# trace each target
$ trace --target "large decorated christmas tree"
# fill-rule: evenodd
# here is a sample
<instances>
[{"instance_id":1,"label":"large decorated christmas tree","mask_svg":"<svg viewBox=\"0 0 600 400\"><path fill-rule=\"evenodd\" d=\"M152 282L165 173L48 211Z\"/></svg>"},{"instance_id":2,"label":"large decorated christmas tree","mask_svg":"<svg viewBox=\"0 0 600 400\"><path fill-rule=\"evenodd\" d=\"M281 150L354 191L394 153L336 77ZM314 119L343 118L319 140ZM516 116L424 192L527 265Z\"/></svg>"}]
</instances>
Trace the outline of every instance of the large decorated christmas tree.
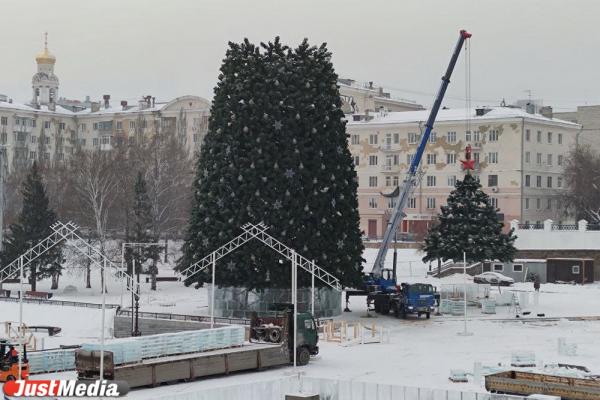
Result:
<instances>
[{"instance_id":1,"label":"large decorated christmas tree","mask_svg":"<svg viewBox=\"0 0 600 400\"><path fill-rule=\"evenodd\" d=\"M467 262L478 262L486 260L512 261L517 251L513 245L516 238L512 230L507 234L502 232L503 224L498 217L498 209L491 204L489 196L481 190L481 184L470 172L473 167L473 162L470 158L470 149L467 149L467 158L463 163L466 173L464 180L456 182L455 188L450 194L447 200L447 205L441 207L441 213L437 216L438 222L430 230L424 240L423 250L426 254L422 261L432 261L441 259L458 261L463 260L463 252L466 252Z\"/></svg>"},{"instance_id":2,"label":"large decorated christmas tree","mask_svg":"<svg viewBox=\"0 0 600 400\"><path fill-rule=\"evenodd\" d=\"M347 137L335 73L326 46L312 47L305 41L293 51L277 40L257 47L246 39L242 44L230 43L215 92L208 131L197 162L193 207L182 256L176 268L182 270L239 234L242 224L264 222L269 228L269 233L340 279L345 286L360 283L362 246L357 203L357 179L347 145ZM280 263L281 257L255 240L220 260L216 278L219 285L259 289L267 287L290 287L289 262ZM201 284L209 280L208 273L200 273L185 282ZM309 285L310 275L299 273L299 284Z\"/></svg>"}]
</instances>

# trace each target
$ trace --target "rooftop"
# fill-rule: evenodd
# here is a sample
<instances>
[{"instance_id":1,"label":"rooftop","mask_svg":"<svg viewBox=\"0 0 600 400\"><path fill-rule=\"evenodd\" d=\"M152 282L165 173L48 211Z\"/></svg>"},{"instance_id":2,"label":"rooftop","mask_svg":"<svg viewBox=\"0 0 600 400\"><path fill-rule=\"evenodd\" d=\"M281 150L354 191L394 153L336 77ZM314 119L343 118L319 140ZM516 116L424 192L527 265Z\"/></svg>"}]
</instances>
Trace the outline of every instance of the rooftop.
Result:
<instances>
[{"instance_id":1,"label":"rooftop","mask_svg":"<svg viewBox=\"0 0 600 400\"><path fill-rule=\"evenodd\" d=\"M554 118L548 118L540 114L531 114L519 108L505 107L486 107L487 112L483 115L479 116L476 115L476 108L468 109L464 108L448 109L440 109L435 122L450 121L464 121L468 117L473 121L524 118L530 120L535 120L545 122L557 123L574 127L579 127L579 125L572 122ZM430 110L422 110L420 111L414 111L373 113L368 114L374 118L368 120L354 121L350 118L347 125L376 124L388 124L411 123L425 122L428 118Z\"/></svg>"}]
</instances>

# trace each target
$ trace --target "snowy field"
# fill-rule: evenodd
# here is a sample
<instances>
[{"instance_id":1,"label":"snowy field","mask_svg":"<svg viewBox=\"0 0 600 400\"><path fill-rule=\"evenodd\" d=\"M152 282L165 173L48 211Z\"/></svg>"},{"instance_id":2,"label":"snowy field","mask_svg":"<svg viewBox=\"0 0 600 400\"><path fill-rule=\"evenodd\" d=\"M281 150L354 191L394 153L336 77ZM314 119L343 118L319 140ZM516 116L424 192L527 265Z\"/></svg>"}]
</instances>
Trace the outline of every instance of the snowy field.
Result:
<instances>
[{"instance_id":1,"label":"snowy field","mask_svg":"<svg viewBox=\"0 0 600 400\"><path fill-rule=\"evenodd\" d=\"M454 316L432 316L431 320L421 319L398 320L390 316L374 316L367 318L365 298L353 297L349 306L352 312L343 314L339 319L377 324L389 330L391 342L343 347L337 343L320 341L321 353L303 371L309 376L458 390L484 390L481 382L451 383L448 379L451 369L473 371L474 363L479 362L486 366L508 365L513 351L533 351L539 364L565 363L587 366L593 373L600 374L600 347L596 344L600 333L600 321L567 320L566 317L600 316L600 283L583 286L543 284L537 305L533 307L533 288L531 283L518 283L502 290L529 294L531 306L524 308L534 315L540 313L559 319L548 321L523 322L514 318L514 312L507 307L498 307L495 315L483 315L476 307L469 307L467 328L473 336L461 336L456 334L464 329L463 318ZM24 304L24 322L29 325L59 325L63 330L58 336L44 339L46 348L98 340L100 333L100 310L83 308ZM181 282L159 282L157 291L151 293L143 276L141 310L202 315L208 314L206 289L185 288ZM150 389L136 390L127 397L140 399L192 392L212 387L276 378L290 373L293 369L287 367L258 372L251 372ZM459 275L441 279L426 277L428 266L420 262L420 256L413 250L401 250L399 258L403 267L410 261L410 268L399 267L399 281L429 282L436 286L447 283L463 283L464 277ZM53 299L101 303L100 288L85 289L82 275L73 270L61 277L61 289L55 292ZM0 321L18 320L18 303L0 302ZM557 342L562 336L577 346L577 355L571 356L559 355ZM107 303L119 304L121 299L121 286L110 279ZM364 258L371 259L377 250L367 250ZM77 291L64 293L66 285L76 286ZM164 276L173 273L163 266L159 275ZM47 290L49 282L40 282L39 290ZM50 376L73 377L74 373L63 373ZM111 325L112 312L107 312L107 325ZM127 307L129 299L125 294L124 302ZM16 285L4 285L14 290ZM492 287L492 296L498 290ZM110 337L110 328L105 334Z\"/></svg>"}]
</instances>

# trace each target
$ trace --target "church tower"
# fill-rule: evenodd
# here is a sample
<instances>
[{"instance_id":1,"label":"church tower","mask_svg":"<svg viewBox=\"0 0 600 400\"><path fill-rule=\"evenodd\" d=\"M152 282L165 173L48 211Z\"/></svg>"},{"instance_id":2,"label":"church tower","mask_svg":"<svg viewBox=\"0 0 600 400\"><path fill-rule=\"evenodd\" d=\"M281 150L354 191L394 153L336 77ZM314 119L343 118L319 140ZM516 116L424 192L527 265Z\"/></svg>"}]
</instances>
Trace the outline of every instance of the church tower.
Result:
<instances>
[{"instance_id":1,"label":"church tower","mask_svg":"<svg viewBox=\"0 0 600 400\"><path fill-rule=\"evenodd\" d=\"M58 94L59 82L58 78L54 73L54 66L57 58L48 51L47 32L45 33L44 50L36 55L37 72L32 79L33 96L32 105L54 105L58 99Z\"/></svg>"}]
</instances>

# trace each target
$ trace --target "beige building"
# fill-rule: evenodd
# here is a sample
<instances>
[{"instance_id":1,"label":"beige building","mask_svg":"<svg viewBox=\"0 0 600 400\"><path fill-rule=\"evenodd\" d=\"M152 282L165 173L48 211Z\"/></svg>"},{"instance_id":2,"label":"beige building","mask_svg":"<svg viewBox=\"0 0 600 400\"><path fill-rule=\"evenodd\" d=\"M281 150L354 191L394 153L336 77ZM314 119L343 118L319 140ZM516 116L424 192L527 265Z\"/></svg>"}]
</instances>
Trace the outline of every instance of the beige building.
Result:
<instances>
[{"instance_id":1,"label":"beige building","mask_svg":"<svg viewBox=\"0 0 600 400\"><path fill-rule=\"evenodd\" d=\"M579 124L528 113L518 108L495 107L469 110L463 109L440 110L432 133L421 161L422 178L408 204L407 215L400 231L413 233L421 237L444 204L456 180L464 176L460 162L467 144L471 145L476 163L475 173L479 178L484 189L498 208L506 226L514 219L530 224L541 223L545 220L565 221L559 199L563 186L562 172L564 157L575 141L580 129ZM359 179L359 209L361 217L361 228L368 237L377 238L382 236L396 199L382 196L391 193L401 182L409 164L416 151L429 110L410 112L385 112L367 116L354 114L348 123L349 142ZM467 129L467 119L471 125Z\"/></svg>"},{"instance_id":2,"label":"beige building","mask_svg":"<svg viewBox=\"0 0 600 400\"><path fill-rule=\"evenodd\" d=\"M140 135L149 135L168 132L177 134L191 152L198 149L207 131L210 102L197 96L182 96L167 102L160 102L151 96L145 96L137 104L130 104L126 101L120 101L118 105L111 103L110 95L104 95L102 101L89 103L89 108L64 105L69 102L61 99L62 106L58 104L59 79L54 72L56 57L49 52L46 44L45 49L36 56L37 70L32 79L32 101L27 104L18 103L4 95L0 95L0 150L4 156L1 161L8 170L26 167L34 160L39 159L58 161L65 160L78 147L89 150L97 149L108 150L118 143L127 143Z\"/></svg>"},{"instance_id":3,"label":"beige building","mask_svg":"<svg viewBox=\"0 0 600 400\"><path fill-rule=\"evenodd\" d=\"M589 106L578 106L575 111L567 112L554 112L554 117L570 121L581 125L582 129L577 140L580 145L589 145L593 147L597 150L600 150L600 105L591 105Z\"/></svg>"},{"instance_id":4,"label":"beige building","mask_svg":"<svg viewBox=\"0 0 600 400\"><path fill-rule=\"evenodd\" d=\"M383 111L393 112L398 111L407 111L424 110L423 106L411 100L392 98L390 93L384 91L383 87L374 87L373 82L363 83L358 82L351 79L338 79L338 84L343 107L345 113L363 113Z\"/></svg>"}]
</instances>

